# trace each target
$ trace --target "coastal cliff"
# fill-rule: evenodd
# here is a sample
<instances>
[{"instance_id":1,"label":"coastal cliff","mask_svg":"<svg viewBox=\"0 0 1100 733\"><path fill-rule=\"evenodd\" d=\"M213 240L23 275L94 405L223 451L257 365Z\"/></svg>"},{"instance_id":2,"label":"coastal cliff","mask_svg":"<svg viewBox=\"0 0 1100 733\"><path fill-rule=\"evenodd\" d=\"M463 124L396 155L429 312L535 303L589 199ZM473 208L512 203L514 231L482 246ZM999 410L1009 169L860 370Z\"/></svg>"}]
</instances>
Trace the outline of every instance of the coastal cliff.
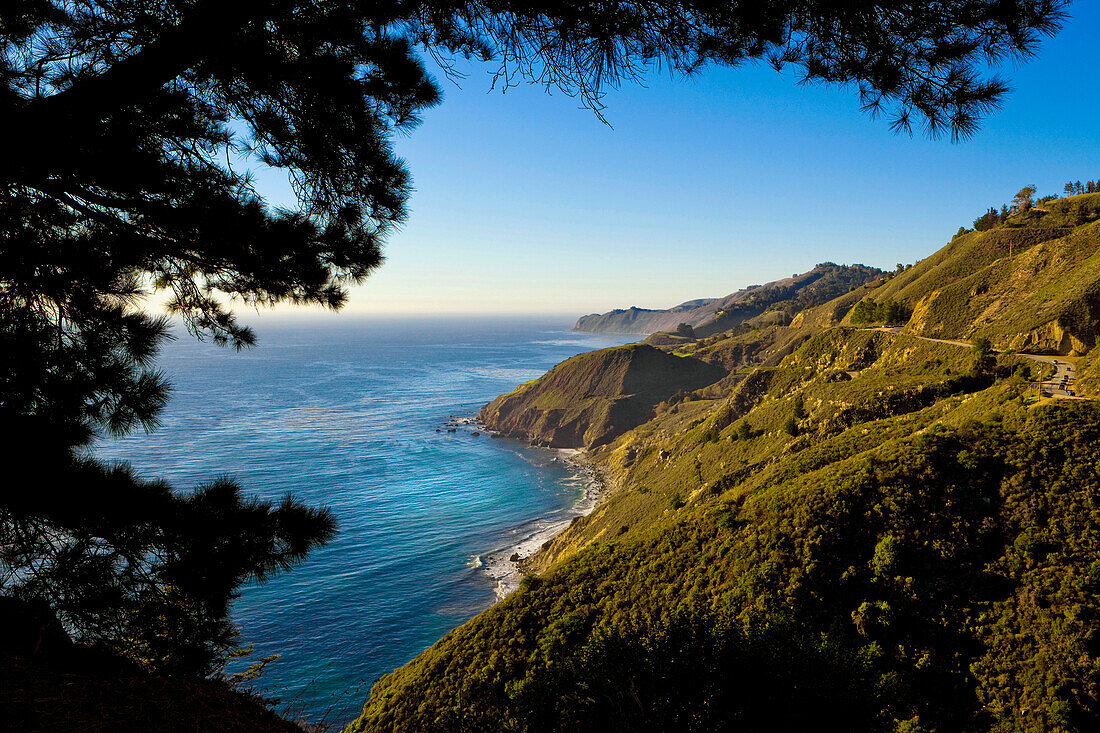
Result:
<instances>
[{"instance_id":1,"label":"coastal cliff","mask_svg":"<svg viewBox=\"0 0 1100 733\"><path fill-rule=\"evenodd\" d=\"M692 326L697 336L706 336L754 321L761 321L751 325L786 325L793 314L805 308L825 302L883 275L883 270L858 264L849 266L827 262L818 265L810 271L763 285L750 286L722 298L692 300L666 310L653 310L634 307L580 317L574 327L575 331L594 333L645 334L674 330L682 323Z\"/></svg>"},{"instance_id":2,"label":"coastal cliff","mask_svg":"<svg viewBox=\"0 0 1100 733\"><path fill-rule=\"evenodd\" d=\"M648 345L633 344L581 354L561 363L541 378L521 385L512 392L497 398L480 411L479 420L492 430L550 447L593 447L605 443L648 419L655 405L678 392L694 390L716 382L727 373L721 368L694 358L673 356Z\"/></svg>"}]
</instances>

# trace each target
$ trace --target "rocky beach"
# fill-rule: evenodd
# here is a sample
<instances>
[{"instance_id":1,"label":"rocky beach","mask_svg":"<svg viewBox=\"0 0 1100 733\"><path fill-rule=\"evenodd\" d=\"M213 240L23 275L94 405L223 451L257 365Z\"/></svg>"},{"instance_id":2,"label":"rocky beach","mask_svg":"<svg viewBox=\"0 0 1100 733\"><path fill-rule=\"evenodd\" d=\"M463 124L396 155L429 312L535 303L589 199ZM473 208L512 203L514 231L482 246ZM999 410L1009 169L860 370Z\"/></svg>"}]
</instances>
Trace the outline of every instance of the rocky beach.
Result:
<instances>
[{"instance_id":1,"label":"rocky beach","mask_svg":"<svg viewBox=\"0 0 1100 733\"><path fill-rule=\"evenodd\" d=\"M552 449L557 455L554 459L569 464L577 482L582 485L582 494L570 509L550 517L541 517L519 525L510 531L507 544L471 559L470 565L495 581L495 591L499 601L519 587L524 575L523 563L554 537L563 531L576 519L592 512L606 496L608 488L606 480L600 471L585 455L583 449L563 449Z\"/></svg>"}]
</instances>

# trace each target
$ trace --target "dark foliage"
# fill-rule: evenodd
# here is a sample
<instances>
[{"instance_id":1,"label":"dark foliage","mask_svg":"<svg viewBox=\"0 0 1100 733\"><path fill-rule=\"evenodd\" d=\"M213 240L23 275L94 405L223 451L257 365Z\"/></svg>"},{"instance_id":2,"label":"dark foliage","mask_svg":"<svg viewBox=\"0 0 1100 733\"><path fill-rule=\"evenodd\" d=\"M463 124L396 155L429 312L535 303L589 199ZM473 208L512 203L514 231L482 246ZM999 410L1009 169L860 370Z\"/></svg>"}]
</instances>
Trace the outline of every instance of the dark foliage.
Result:
<instances>
[{"instance_id":1,"label":"dark foliage","mask_svg":"<svg viewBox=\"0 0 1100 733\"><path fill-rule=\"evenodd\" d=\"M10 731L82 731L89 733L156 731L160 733L194 733L198 731L247 731L251 733L303 733L303 728L279 717L258 696L235 689L223 679L194 680L152 675L105 655L85 653L62 659L50 659L0 656L0 709L4 713L3 728Z\"/></svg>"},{"instance_id":2,"label":"dark foliage","mask_svg":"<svg viewBox=\"0 0 1100 733\"><path fill-rule=\"evenodd\" d=\"M973 343L973 353L971 369L972 376L980 378L992 374L996 363L996 358L992 348L992 344L988 338L983 337L976 339Z\"/></svg>"},{"instance_id":3,"label":"dark foliage","mask_svg":"<svg viewBox=\"0 0 1100 733\"><path fill-rule=\"evenodd\" d=\"M7 483L0 511L0 560L4 592L29 601L46 601L75 642L117 652L158 673L200 676L216 671L236 642L236 630L229 618L229 606L243 582L264 579L301 561L313 548L331 538L335 525L329 512L304 506L287 496L277 505L243 497L235 482L222 478L182 495L164 483L143 481L126 466L107 466L58 445L49 422L31 418L4 421L15 432L3 435Z\"/></svg>"},{"instance_id":4,"label":"dark foliage","mask_svg":"<svg viewBox=\"0 0 1100 733\"><path fill-rule=\"evenodd\" d=\"M1003 219L1001 214L993 206L988 211L973 222L974 229L977 231L986 231L999 225ZM1006 219L1007 217L1007 211L1004 212Z\"/></svg>"},{"instance_id":5,"label":"dark foliage","mask_svg":"<svg viewBox=\"0 0 1100 733\"><path fill-rule=\"evenodd\" d=\"M869 298L865 298L855 305L851 314L851 322L856 325L863 325L880 323L890 327L906 323L911 315L911 311L903 304L890 299L877 303Z\"/></svg>"},{"instance_id":6,"label":"dark foliage","mask_svg":"<svg viewBox=\"0 0 1100 733\"><path fill-rule=\"evenodd\" d=\"M691 325L686 323L679 323L675 331L675 335L693 339L695 338L695 332Z\"/></svg>"},{"instance_id":7,"label":"dark foliage","mask_svg":"<svg viewBox=\"0 0 1100 733\"><path fill-rule=\"evenodd\" d=\"M499 60L498 78L506 85L524 77L577 94L593 109L600 111L603 88L640 75L651 63L690 74L709 64L736 65L748 60L763 59L775 68L794 67L804 82L851 86L857 90L864 110L873 116L889 114L894 130L910 132L916 124L932 137L948 132L955 139L973 134L981 116L996 108L1008 87L999 77L982 77L985 65L1033 55L1042 36L1057 32L1068 4L1062 0L1029 0L1011 3L959 0L933 5L893 2L806 3L787 0L772 3L732 2L642 3L620 0L607 3L435 3L417 8L412 25L419 40L430 46Z\"/></svg>"},{"instance_id":8,"label":"dark foliage","mask_svg":"<svg viewBox=\"0 0 1100 733\"><path fill-rule=\"evenodd\" d=\"M1093 193L1100 192L1100 179L1095 181L1089 180L1083 184L1080 180L1068 182L1064 185L1064 193L1068 196L1078 195L1086 193Z\"/></svg>"},{"instance_id":9,"label":"dark foliage","mask_svg":"<svg viewBox=\"0 0 1100 733\"><path fill-rule=\"evenodd\" d=\"M99 434L121 435L137 427L152 428L169 392L162 375L151 367L159 344L166 336L166 322L127 309L134 296L134 282L91 259L83 269L86 278L64 289L58 286L54 302L22 283L11 283L0 295L0 455L6 470L0 498L0 587L6 595L47 602L66 630L79 643L113 649L157 671L201 675L215 671L236 640L228 607L242 583L291 566L332 535L334 524L329 512L302 506L288 497L278 506L243 498L235 483L220 479L185 495L174 493L165 483L143 481L124 466L105 466L87 455L90 441ZM58 285L46 276L30 285ZM19 224L6 221L8 233Z\"/></svg>"},{"instance_id":10,"label":"dark foliage","mask_svg":"<svg viewBox=\"0 0 1100 733\"><path fill-rule=\"evenodd\" d=\"M867 731L886 730L890 707L870 666L840 644L822 639L809 639L781 626L746 631L732 617L685 613L662 623L632 619L622 628L595 631L586 643L512 689L496 714L515 729L530 731L766 731L829 728Z\"/></svg>"}]
</instances>

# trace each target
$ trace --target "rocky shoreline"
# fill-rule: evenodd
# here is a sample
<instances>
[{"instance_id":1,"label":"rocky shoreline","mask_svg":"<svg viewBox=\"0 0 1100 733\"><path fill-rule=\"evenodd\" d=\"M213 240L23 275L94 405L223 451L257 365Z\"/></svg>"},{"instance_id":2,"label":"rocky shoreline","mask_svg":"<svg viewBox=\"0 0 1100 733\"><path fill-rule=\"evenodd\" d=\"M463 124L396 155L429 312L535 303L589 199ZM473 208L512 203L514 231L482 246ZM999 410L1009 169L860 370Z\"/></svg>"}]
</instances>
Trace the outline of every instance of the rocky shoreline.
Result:
<instances>
[{"instance_id":1,"label":"rocky shoreline","mask_svg":"<svg viewBox=\"0 0 1100 733\"><path fill-rule=\"evenodd\" d=\"M548 542L567 528L577 518L588 515L601 503L608 493L609 483L601 469L586 456L584 448L553 448L539 445L534 441L526 441L529 446L536 449L555 451L555 459L569 464L574 475L584 483L582 494L573 506L550 517L539 517L512 528L515 539L500 547L471 559L469 566L488 577L494 584L498 602L517 588L525 575L524 562L534 555ZM494 439L509 439L523 441L523 437L518 437L495 431L476 416L451 415L436 432L453 434L460 431L474 437L485 435Z\"/></svg>"},{"instance_id":2,"label":"rocky shoreline","mask_svg":"<svg viewBox=\"0 0 1100 733\"><path fill-rule=\"evenodd\" d=\"M516 589L526 574L523 567L524 561L536 553L548 542L567 528L573 521L592 512L607 495L608 485L599 468L586 457L582 449L569 449L559 448L557 458L570 464L576 475L584 481L583 493L576 503L561 517L551 519L539 518L516 528L517 540L499 549L490 552L479 558L479 569L495 582L495 591L499 602Z\"/></svg>"}]
</instances>

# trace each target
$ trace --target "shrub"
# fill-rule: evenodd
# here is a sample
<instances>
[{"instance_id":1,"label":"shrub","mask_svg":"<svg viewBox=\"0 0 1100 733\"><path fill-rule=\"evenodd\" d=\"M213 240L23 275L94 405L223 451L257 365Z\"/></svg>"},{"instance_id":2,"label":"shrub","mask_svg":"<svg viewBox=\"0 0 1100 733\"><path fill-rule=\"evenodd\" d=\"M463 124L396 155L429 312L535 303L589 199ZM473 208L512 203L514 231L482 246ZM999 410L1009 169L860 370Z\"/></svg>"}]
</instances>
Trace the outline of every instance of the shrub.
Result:
<instances>
[{"instance_id":1,"label":"shrub","mask_svg":"<svg viewBox=\"0 0 1100 733\"><path fill-rule=\"evenodd\" d=\"M732 618L678 615L669 621L628 623L621 629L595 631L580 648L533 673L510 697L496 715L524 731L599 731L622 730L715 731L814 730L833 729L884 731L894 727L888 724L896 685L879 683L870 665L855 652L833 642L797 636L778 625L765 631L745 630Z\"/></svg>"}]
</instances>

